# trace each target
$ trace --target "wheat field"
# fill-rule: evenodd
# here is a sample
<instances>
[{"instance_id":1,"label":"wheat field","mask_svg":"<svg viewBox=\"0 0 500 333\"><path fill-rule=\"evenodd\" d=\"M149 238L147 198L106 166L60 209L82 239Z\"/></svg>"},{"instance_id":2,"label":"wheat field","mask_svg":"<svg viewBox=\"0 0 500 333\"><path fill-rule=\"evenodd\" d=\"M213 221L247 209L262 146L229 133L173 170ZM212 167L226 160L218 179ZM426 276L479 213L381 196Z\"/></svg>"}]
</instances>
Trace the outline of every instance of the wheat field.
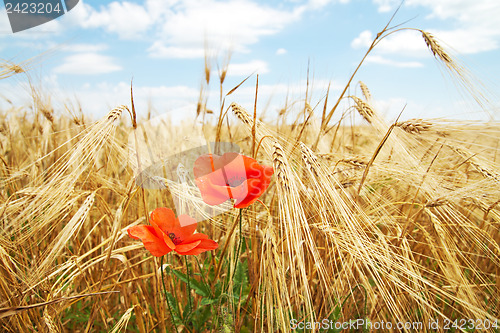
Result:
<instances>
[{"instance_id":1,"label":"wheat field","mask_svg":"<svg viewBox=\"0 0 500 333\"><path fill-rule=\"evenodd\" d=\"M162 138L182 151L183 139L178 133L191 133L191 124L173 125L167 118L144 130L144 123L156 122L150 115L138 118L133 101L124 101L99 121L91 122L82 110L55 110L39 90L32 88L33 108L13 105L0 111L0 331L8 332L342 332L386 331L390 332L499 331L500 269L500 123L422 119L387 121L376 109L367 85L354 81L355 71L340 97L327 95L322 101L303 100L298 114L291 115L286 103L273 122L262 122L258 110L247 110L230 98L237 87L224 87L225 69L217 78L221 91L220 110L208 110L201 96L197 112L207 142L228 142L237 145L243 154L275 169L271 184L260 200L242 211L226 204L219 210L205 208L196 188L191 165L185 165L186 182L174 182L161 167L153 181L145 174L138 176L141 137ZM219 243L219 248L196 256L182 256L171 253L160 259L151 255L140 242L127 236L127 227L148 223L150 211L158 207L181 208L199 216L198 230ZM422 30L423 40L442 67L480 102L484 100L465 70L442 48L435 37ZM28 65L3 62L1 66L0 79L23 76L29 81ZM385 35L395 32L384 29L376 38L367 55ZM161 186L142 186L138 180L160 182ZM362 93L358 96L347 94L358 83ZM364 120L355 124L348 121L357 112ZM216 122L204 121L206 114L214 114ZM206 85L215 80L206 69Z\"/></svg>"}]
</instances>

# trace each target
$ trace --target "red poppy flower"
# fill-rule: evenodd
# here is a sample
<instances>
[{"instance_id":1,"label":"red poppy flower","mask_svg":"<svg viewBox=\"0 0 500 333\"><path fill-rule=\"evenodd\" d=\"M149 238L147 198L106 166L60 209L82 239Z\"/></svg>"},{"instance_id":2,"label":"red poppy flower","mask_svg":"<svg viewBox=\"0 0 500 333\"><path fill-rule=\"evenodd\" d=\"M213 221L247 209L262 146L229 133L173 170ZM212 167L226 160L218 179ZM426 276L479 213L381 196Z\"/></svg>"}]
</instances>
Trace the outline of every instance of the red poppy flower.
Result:
<instances>
[{"instance_id":1,"label":"red poppy flower","mask_svg":"<svg viewBox=\"0 0 500 333\"><path fill-rule=\"evenodd\" d=\"M270 183L270 179L274 172L273 168L261 165L254 159L237 153L226 153L221 156L210 154L200 156L194 163L194 169L195 181L201 193L203 201L210 205L218 205L230 199L235 199L234 208L243 208L247 207L256 201L264 192L268 187Z\"/></svg>"},{"instance_id":2,"label":"red poppy flower","mask_svg":"<svg viewBox=\"0 0 500 333\"><path fill-rule=\"evenodd\" d=\"M173 250L181 255L196 255L206 251L212 250L218 248L218 243L209 239L207 235L199 233L194 233L197 225L196 220L186 215L181 215L177 218L172 210L167 208L162 207L154 210L151 214L150 225L143 225L133 226L127 229L129 236L135 239L140 239L143 243L146 249L154 256L160 257L172 251Z\"/></svg>"}]
</instances>

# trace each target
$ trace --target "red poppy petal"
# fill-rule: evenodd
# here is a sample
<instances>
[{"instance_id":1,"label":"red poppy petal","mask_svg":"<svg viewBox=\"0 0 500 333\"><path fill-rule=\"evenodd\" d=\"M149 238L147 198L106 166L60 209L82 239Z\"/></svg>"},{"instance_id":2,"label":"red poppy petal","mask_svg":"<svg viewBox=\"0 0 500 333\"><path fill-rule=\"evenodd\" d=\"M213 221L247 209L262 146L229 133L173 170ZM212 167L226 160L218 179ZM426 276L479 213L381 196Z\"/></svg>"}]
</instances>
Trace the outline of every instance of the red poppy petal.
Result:
<instances>
[{"instance_id":1,"label":"red poppy petal","mask_svg":"<svg viewBox=\"0 0 500 333\"><path fill-rule=\"evenodd\" d=\"M186 243L191 242L198 241L196 240L208 239L208 236L204 234L200 233L196 233L192 235L185 240Z\"/></svg>"},{"instance_id":2,"label":"red poppy petal","mask_svg":"<svg viewBox=\"0 0 500 333\"><path fill-rule=\"evenodd\" d=\"M258 200L259 196L249 196L240 201L235 202L234 207L235 208L240 208L238 209L245 208L246 208L251 205L256 201Z\"/></svg>"},{"instance_id":3,"label":"red poppy petal","mask_svg":"<svg viewBox=\"0 0 500 333\"><path fill-rule=\"evenodd\" d=\"M228 153L223 156L227 158L225 160L227 164L225 167L226 173L232 173L234 172L246 178L247 179L271 177L272 173L268 175L265 169L268 168L272 170L272 167L269 167L261 165L254 159L240 154ZM233 156L237 154L237 157Z\"/></svg>"},{"instance_id":4,"label":"red poppy petal","mask_svg":"<svg viewBox=\"0 0 500 333\"><path fill-rule=\"evenodd\" d=\"M249 194L250 196L248 184L252 183L252 179L249 179L240 185L236 187L231 188L232 198L236 199L236 202L240 202L245 199Z\"/></svg>"},{"instance_id":5,"label":"red poppy petal","mask_svg":"<svg viewBox=\"0 0 500 333\"><path fill-rule=\"evenodd\" d=\"M195 179L196 184L200 191L202 196L203 201L209 205L217 205L223 203L231 198L229 194L228 188L225 186L220 186L214 185L205 177Z\"/></svg>"},{"instance_id":6,"label":"red poppy petal","mask_svg":"<svg viewBox=\"0 0 500 333\"><path fill-rule=\"evenodd\" d=\"M135 239L140 239L143 243L145 248L154 256L160 257L170 252L171 250L165 243L162 239L157 236L155 228L151 226L141 225L133 226L127 229L129 236Z\"/></svg>"},{"instance_id":7,"label":"red poppy petal","mask_svg":"<svg viewBox=\"0 0 500 333\"><path fill-rule=\"evenodd\" d=\"M195 219L187 215L180 215L178 218L178 223L180 227L177 229L172 232L174 232L176 236L180 238L181 242L183 242L195 232L197 225L197 223Z\"/></svg>"},{"instance_id":8,"label":"red poppy petal","mask_svg":"<svg viewBox=\"0 0 500 333\"><path fill-rule=\"evenodd\" d=\"M246 186L241 191L241 195L235 197L236 200L234 206L236 208L245 208L254 203L265 191L269 185L270 182L267 180L262 181L261 179L249 179L244 185ZM247 195L243 195L245 190Z\"/></svg>"},{"instance_id":9,"label":"red poppy petal","mask_svg":"<svg viewBox=\"0 0 500 333\"><path fill-rule=\"evenodd\" d=\"M225 172L224 168L215 171L204 176L205 177L209 180L212 184L220 186L225 186L228 184L229 180L228 176Z\"/></svg>"},{"instance_id":10,"label":"red poppy petal","mask_svg":"<svg viewBox=\"0 0 500 333\"><path fill-rule=\"evenodd\" d=\"M169 236L170 235L168 235L164 233L163 236L164 241L169 248L173 250L177 249L175 244Z\"/></svg>"},{"instance_id":11,"label":"red poppy petal","mask_svg":"<svg viewBox=\"0 0 500 333\"><path fill-rule=\"evenodd\" d=\"M274 174L274 170L273 167L267 166L262 166L263 176L262 178L271 180L270 179L273 174Z\"/></svg>"},{"instance_id":12,"label":"red poppy petal","mask_svg":"<svg viewBox=\"0 0 500 333\"><path fill-rule=\"evenodd\" d=\"M175 228L176 226L176 220L175 213L171 209L163 207L154 209L151 215L151 219L150 224L158 228L165 233Z\"/></svg>"},{"instance_id":13,"label":"red poppy petal","mask_svg":"<svg viewBox=\"0 0 500 333\"><path fill-rule=\"evenodd\" d=\"M260 195L266 190L270 183L270 179L274 172L273 168L261 165L254 159L234 152L230 152L220 156L207 154L199 157L195 162L194 171L196 177L196 183L201 193L203 201L210 205L217 205L231 198L236 198L235 207L240 208L246 207L255 202Z\"/></svg>"},{"instance_id":14,"label":"red poppy petal","mask_svg":"<svg viewBox=\"0 0 500 333\"><path fill-rule=\"evenodd\" d=\"M201 243L201 240L200 240L189 243L177 245L176 250L175 250L178 254L183 255L185 253L190 251L196 247Z\"/></svg>"},{"instance_id":15,"label":"red poppy petal","mask_svg":"<svg viewBox=\"0 0 500 333\"><path fill-rule=\"evenodd\" d=\"M225 162L223 168L225 180L225 184L233 187L237 186L244 182L248 178L246 169L247 169L246 157L240 154L234 153L225 153L221 159Z\"/></svg>"},{"instance_id":16,"label":"red poppy petal","mask_svg":"<svg viewBox=\"0 0 500 333\"><path fill-rule=\"evenodd\" d=\"M203 239L205 240L201 240L200 244L192 250L182 253L184 255L197 255L204 252L216 249L218 248L218 243L212 240L208 239Z\"/></svg>"},{"instance_id":17,"label":"red poppy petal","mask_svg":"<svg viewBox=\"0 0 500 333\"><path fill-rule=\"evenodd\" d=\"M218 159L218 156L210 154L204 154L206 155L199 156L196 160L194 164L193 171L195 178L197 178L205 176L215 171L216 169L214 164L216 159Z\"/></svg>"}]
</instances>

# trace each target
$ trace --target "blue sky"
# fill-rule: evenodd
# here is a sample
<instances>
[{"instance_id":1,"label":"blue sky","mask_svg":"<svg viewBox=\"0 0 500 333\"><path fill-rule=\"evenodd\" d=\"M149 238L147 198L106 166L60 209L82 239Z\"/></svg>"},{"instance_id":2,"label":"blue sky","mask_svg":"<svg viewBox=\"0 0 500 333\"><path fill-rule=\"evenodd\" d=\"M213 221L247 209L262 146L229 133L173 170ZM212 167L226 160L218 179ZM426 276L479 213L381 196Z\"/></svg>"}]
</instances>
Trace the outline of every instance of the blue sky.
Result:
<instances>
[{"instance_id":1,"label":"blue sky","mask_svg":"<svg viewBox=\"0 0 500 333\"><path fill-rule=\"evenodd\" d=\"M21 62L48 50L31 68L30 77L56 106L81 104L86 113L101 116L114 106L129 103L130 80L133 76L136 107L143 115L150 104L158 114L166 111L181 113L194 109L204 75L204 58L207 53L212 69L212 81L206 92L209 108L216 109L218 105L217 67L224 65L229 49L231 54L228 76L224 86L226 92L251 73L259 73L259 110L271 119L287 100L303 106L308 64L310 69L310 101L313 106L324 98L327 85L331 83L330 96L331 106L366 51L373 38L386 24L400 2L389 0L291 0L287 1L209 0L81 1L74 9L62 17L38 27L12 34L4 7L0 11L0 58L15 62ZM372 92L376 109L392 120L406 104L403 117L489 119L467 94L461 93L433 58L418 32L405 30L394 34L380 43L357 74L349 93L360 95L358 81L364 81ZM491 113L498 119L498 94L500 71L500 23L500 3L496 0L407 0L392 22L406 27L426 30L436 35L485 85L492 97ZM0 106L6 104L1 95L17 103L30 103L26 77L19 75L0 81ZM229 100L253 109L255 74Z\"/></svg>"}]
</instances>

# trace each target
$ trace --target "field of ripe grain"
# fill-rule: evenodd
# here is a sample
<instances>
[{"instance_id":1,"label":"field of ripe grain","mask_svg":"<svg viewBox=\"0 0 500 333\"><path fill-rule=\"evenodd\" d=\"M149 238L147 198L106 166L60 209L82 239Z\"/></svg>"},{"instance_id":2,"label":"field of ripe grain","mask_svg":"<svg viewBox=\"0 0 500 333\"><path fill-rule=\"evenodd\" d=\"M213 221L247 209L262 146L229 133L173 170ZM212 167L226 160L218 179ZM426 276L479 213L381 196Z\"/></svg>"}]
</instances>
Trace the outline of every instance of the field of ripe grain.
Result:
<instances>
[{"instance_id":1,"label":"field of ripe grain","mask_svg":"<svg viewBox=\"0 0 500 333\"><path fill-rule=\"evenodd\" d=\"M192 124L174 125L166 119L140 118L131 102L126 100L98 121L91 121L82 113L72 112L72 117L48 104L33 90L33 108L13 106L0 112L0 331L10 332L289 332L434 331L448 327L450 331L500 331L500 124L496 122L469 122L448 120L414 119L389 122L374 108L368 88L361 83L362 96L346 96L351 80L342 94L320 103L306 100L293 124L284 120L289 114L285 107L270 124L261 122L258 110L246 110L231 99L232 87L223 87L223 70L220 90L226 92L215 122L202 122L207 109L200 102L197 121L206 141L187 147L185 138L195 132ZM194 161L203 150L218 155L228 146L274 170L270 183L256 201L244 208L234 208L230 201L218 206L206 203L193 174ZM130 227L151 224L151 212L162 206L197 218L197 230L219 244L217 249L193 255L182 255L173 251L161 257L154 256L126 232ZM437 59L453 74L461 75L461 70L429 34L422 35ZM26 74L21 67L3 63L0 79ZM352 124L348 121L353 111L365 118L362 123ZM471 87L464 76L456 78Z\"/></svg>"}]
</instances>

